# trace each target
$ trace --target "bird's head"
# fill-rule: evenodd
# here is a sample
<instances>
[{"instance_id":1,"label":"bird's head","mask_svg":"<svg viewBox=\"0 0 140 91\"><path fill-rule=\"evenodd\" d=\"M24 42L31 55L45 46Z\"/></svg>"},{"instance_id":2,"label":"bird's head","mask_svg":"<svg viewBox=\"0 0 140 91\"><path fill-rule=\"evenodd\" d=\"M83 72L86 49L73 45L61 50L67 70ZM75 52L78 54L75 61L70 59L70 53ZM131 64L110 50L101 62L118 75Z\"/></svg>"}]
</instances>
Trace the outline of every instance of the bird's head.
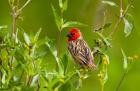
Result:
<instances>
[{"instance_id":1,"label":"bird's head","mask_svg":"<svg viewBox=\"0 0 140 91\"><path fill-rule=\"evenodd\" d=\"M82 36L80 30L77 28L73 28L69 29L69 31L67 35L68 39L68 42L77 40L78 39L82 38Z\"/></svg>"}]
</instances>

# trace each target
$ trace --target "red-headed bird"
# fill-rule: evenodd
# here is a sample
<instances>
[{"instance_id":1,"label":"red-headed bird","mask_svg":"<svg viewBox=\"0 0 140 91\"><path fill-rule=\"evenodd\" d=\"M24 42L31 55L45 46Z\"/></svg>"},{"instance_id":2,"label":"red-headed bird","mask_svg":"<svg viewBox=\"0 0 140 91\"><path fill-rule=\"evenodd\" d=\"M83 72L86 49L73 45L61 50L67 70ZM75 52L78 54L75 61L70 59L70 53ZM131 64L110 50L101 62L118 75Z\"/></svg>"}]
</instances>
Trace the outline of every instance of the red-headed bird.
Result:
<instances>
[{"instance_id":1,"label":"red-headed bird","mask_svg":"<svg viewBox=\"0 0 140 91\"><path fill-rule=\"evenodd\" d=\"M90 49L87 44L84 40L80 31L78 28L71 28L68 33L67 35L68 39L68 49L74 60L76 64L78 64L83 68L89 68L93 69L97 67L96 66L93 62L94 58L93 60L93 56Z\"/></svg>"}]
</instances>

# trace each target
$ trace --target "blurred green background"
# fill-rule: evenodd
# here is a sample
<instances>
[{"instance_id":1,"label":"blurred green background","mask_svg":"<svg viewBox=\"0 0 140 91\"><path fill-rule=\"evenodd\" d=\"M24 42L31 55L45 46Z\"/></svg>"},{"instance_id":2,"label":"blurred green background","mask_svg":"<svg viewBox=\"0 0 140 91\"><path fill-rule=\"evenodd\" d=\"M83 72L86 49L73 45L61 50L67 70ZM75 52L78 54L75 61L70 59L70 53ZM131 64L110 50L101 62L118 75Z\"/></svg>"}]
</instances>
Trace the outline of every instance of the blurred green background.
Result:
<instances>
[{"instance_id":1,"label":"blurred green background","mask_svg":"<svg viewBox=\"0 0 140 91\"><path fill-rule=\"evenodd\" d=\"M117 29L117 30L113 36L112 43L112 47L109 51L108 54L110 57L110 64L108 70L109 78L106 84L105 85L105 91L114 91L122 75L123 63L123 58L121 53L121 49L122 47L127 56L140 55L140 25L139 27L140 21L140 11L139 13L140 5L140 0L134 0L134 8L132 8L128 11L133 15L135 28L132 32L130 36L126 38L123 31L124 26L122 22ZM116 17L114 17L115 14L119 14L119 11L114 8L110 6L106 6L101 4L101 0L68 0L68 8L66 12L64 14L64 18L67 20L73 21L77 21L90 25L89 27L82 27L80 28L85 40L86 40L91 48L94 44L94 39L96 39L96 35L92 32L93 28L97 28L102 25L104 16L103 13L106 9L108 13L106 14L107 20L105 21L109 22L113 22L110 28L104 31L108 32L111 31L112 27L113 27L115 22L116 22ZM58 0L32 0L30 4L24 9L21 15L22 19L18 20L18 22L17 26L22 28L29 34L34 32L35 33L41 27L43 31L42 31L41 35L42 34L41 38L43 38L47 36L55 41L56 41L58 30L55 23L51 7L52 3L58 11L60 10L58 4ZM120 91L139 91L140 89L140 62L138 59L138 61L134 63L132 68L128 74L127 75L120 89ZM8 0L0 0L0 25L8 25L8 29L11 29L12 23L11 15L10 10L11 12L8 2ZM100 89L100 84L98 79L95 75L83 81L83 85L82 86L78 91L99 91ZM67 39L65 36L67 32L67 29L64 29L62 33L61 40L61 52L67 51ZM27 0L20 0L21 4L25 2ZM119 4L118 0L111 0Z\"/></svg>"}]
</instances>

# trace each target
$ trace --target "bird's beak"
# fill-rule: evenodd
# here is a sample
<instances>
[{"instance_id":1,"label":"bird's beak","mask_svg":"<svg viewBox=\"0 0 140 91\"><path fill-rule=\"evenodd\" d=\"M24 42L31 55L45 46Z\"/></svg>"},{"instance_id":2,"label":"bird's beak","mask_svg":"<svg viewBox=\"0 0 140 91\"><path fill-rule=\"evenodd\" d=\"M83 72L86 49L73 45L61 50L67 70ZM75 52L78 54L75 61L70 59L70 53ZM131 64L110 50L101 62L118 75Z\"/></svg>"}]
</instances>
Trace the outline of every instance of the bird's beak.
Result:
<instances>
[{"instance_id":1,"label":"bird's beak","mask_svg":"<svg viewBox=\"0 0 140 91\"><path fill-rule=\"evenodd\" d=\"M69 33L67 35L68 38L72 37L72 35L73 34Z\"/></svg>"}]
</instances>

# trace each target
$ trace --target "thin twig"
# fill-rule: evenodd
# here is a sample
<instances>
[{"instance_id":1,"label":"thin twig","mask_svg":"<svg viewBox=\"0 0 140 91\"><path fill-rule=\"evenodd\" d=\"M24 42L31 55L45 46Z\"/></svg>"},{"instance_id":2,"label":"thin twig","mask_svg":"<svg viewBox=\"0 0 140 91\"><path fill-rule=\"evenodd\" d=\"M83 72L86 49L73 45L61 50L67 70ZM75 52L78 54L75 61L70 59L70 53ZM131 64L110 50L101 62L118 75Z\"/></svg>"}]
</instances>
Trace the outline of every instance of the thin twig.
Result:
<instances>
[{"instance_id":1,"label":"thin twig","mask_svg":"<svg viewBox=\"0 0 140 91\"><path fill-rule=\"evenodd\" d=\"M18 14L15 8L12 8L12 31L11 35L13 40L15 40L16 27L16 23L18 15Z\"/></svg>"},{"instance_id":2,"label":"thin twig","mask_svg":"<svg viewBox=\"0 0 140 91\"><path fill-rule=\"evenodd\" d=\"M123 17L123 0L120 0L120 18Z\"/></svg>"},{"instance_id":3,"label":"thin twig","mask_svg":"<svg viewBox=\"0 0 140 91\"><path fill-rule=\"evenodd\" d=\"M110 36L112 36L117 29L122 19L120 17L119 19L116 23L113 29L109 35Z\"/></svg>"},{"instance_id":4,"label":"thin twig","mask_svg":"<svg viewBox=\"0 0 140 91\"><path fill-rule=\"evenodd\" d=\"M36 91L39 91L40 87L40 83L38 78L37 83L37 87Z\"/></svg>"},{"instance_id":5,"label":"thin twig","mask_svg":"<svg viewBox=\"0 0 140 91\"><path fill-rule=\"evenodd\" d=\"M33 76L32 75L28 75L26 79L26 85L29 86L30 86L31 82L32 82Z\"/></svg>"},{"instance_id":6,"label":"thin twig","mask_svg":"<svg viewBox=\"0 0 140 91\"><path fill-rule=\"evenodd\" d=\"M57 45L57 55L59 58L60 54L61 44L61 29L58 34Z\"/></svg>"},{"instance_id":7,"label":"thin twig","mask_svg":"<svg viewBox=\"0 0 140 91\"><path fill-rule=\"evenodd\" d=\"M14 0L13 3L12 2L11 4L9 0L9 4L11 8L12 20L12 26L11 35L13 42L13 47L15 45L16 39L16 26L17 20L19 16L21 11L22 11L23 7L24 9L25 7L31 0L28 0L19 10L19 1L15 2L18 4L16 5L14 5ZM14 57L12 56L11 55L10 66L12 69L12 62Z\"/></svg>"},{"instance_id":8,"label":"thin twig","mask_svg":"<svg viewBox=\"0 0 140 91\"><path fill-rule=\"evenodd\" d=\"M125 78L128 71L129 70L125 70L124 74L122 75L121 79L118 84L115 91L119 91L119 89L121 85Z\"/></svg>"},{"instance_id":9,"label":"thin twig","mask_svg":"<svg viewBox=\"0 0 140 91\"><path fill-rule=\"evenodd\" d=\"M11 30L11 36L13 41L12 43L14 43L12 45L13 48L15 44L15 41L16 41L16 22L19 15L19 13L17 11L18 10L18 6L14 5L14 0L12 4L9 3L11 7L11 15L12 15L12 30ZM11 71L12 70L13 59L14 59L14 56L13 56L11 54L10 59L8 63L9 63L9 66ZM6 51L9 52L9 50L6 48ZM8 54L9 56L10 54ZM18 3L18 2L17 3ZM17 4L18 5L18 4Z\"/></svg>"},{"instance_id":10,"label":"thin twig","mask_svg":"<svg viewBox=\"0 0 140 91\"><path fill-rule=\"evenodd\" d=\"M101 81L101 91L104 91L104 85Z\"/></svg>"},{"instance_id":11,"label":"thin twig","mask_svg":"<svg viewBox=\"0 0 140 91\"><path fill-rule=\"evenodd\" d=\"M129 9L132 4L132 1L128 4L124 12L123 10L122 6L123 8L122 0L120 0L120 16L113 29L109 35L111 37L117 29L121 21L122 21Z\"/></svg>"},{"instance_id":12,"label":"thin twig","mask_svg":"<svg viewBox=\"0 0 140 91\"><path fill-rule=\"evenodd\" d=\"M21 11L32 1L30 0L26 1L26 3L18 10Z\"/></svg>"},{"instance_id":13,"label":"thin twig","mask_svg":"<svg viewBox=\"0 0 140 91\"><path fill-rule=\"evenodd\" d=\"M11 7L12 11L12 31L11 35L15 43L16 31L16 22L22 10L29 4L31 0L30 0L26 1L26 2L20 9L18 4L20 3L19 2L18 0L17 5L13 5L15 4L13 2L12 5L9 3Z\"/></svg>"}]
</instances>

